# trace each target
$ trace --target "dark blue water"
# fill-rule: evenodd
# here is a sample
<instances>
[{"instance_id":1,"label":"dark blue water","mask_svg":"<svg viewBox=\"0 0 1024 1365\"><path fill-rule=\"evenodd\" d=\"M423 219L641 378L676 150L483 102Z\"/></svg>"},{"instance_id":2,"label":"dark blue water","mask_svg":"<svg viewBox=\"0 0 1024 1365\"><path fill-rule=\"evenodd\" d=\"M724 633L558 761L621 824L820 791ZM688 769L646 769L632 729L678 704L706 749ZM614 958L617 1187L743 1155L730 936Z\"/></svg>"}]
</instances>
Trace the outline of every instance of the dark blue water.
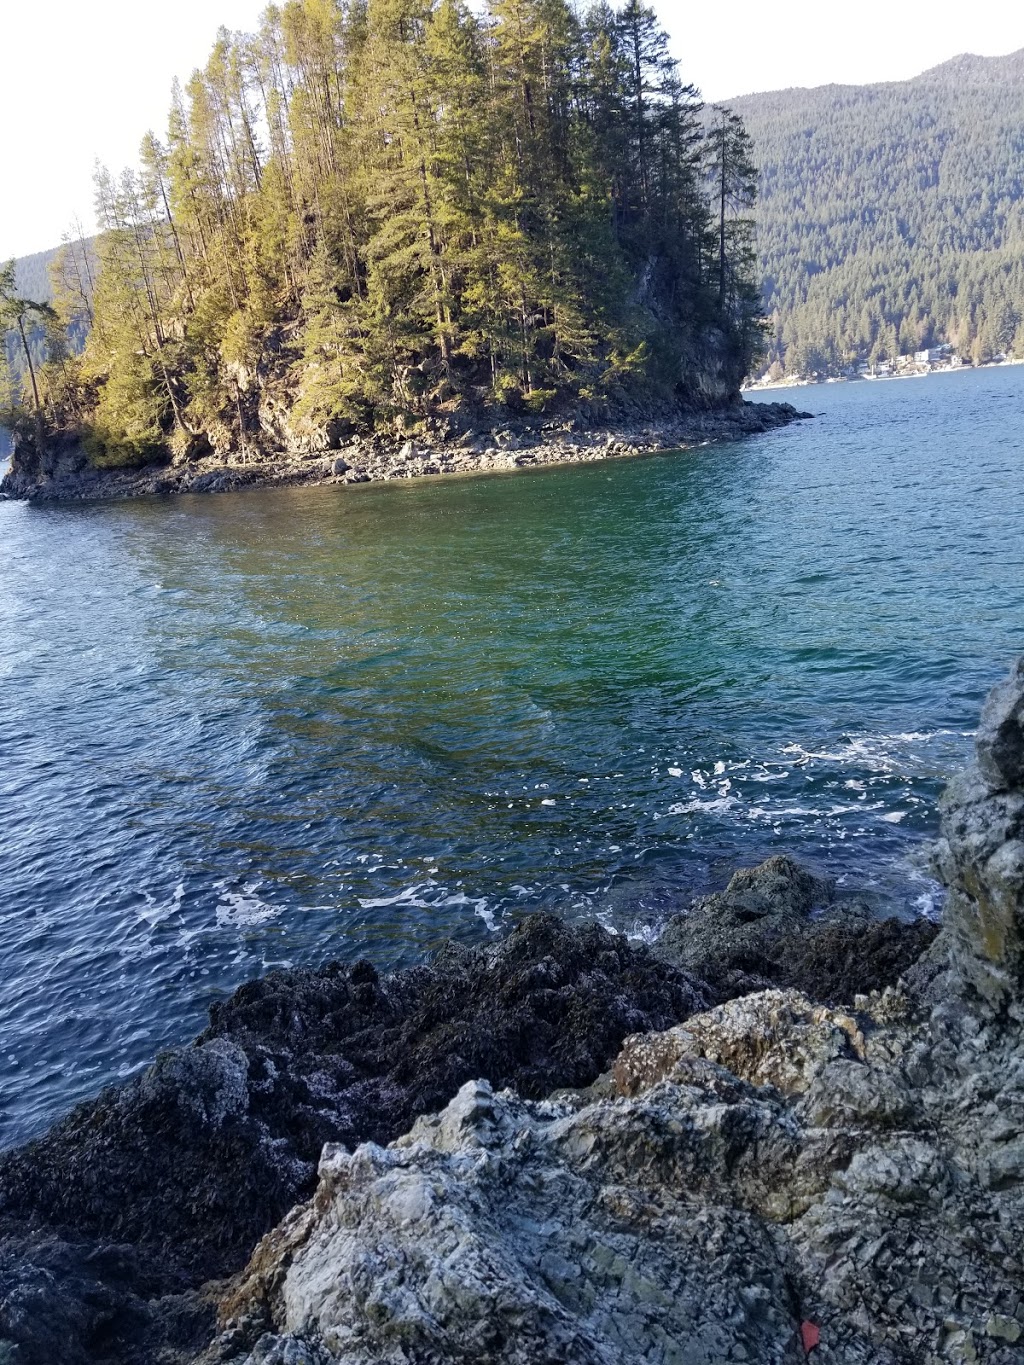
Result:
<instances>
[{"instance_id":1,"label":"dark blue water","mask_svg":"<svg viewBox=\"0 0 1024 1365\"><path fill-rule=\"evenodd\" d=\"M917 913L935 908L924 859L943 779L962 762L982 696L1024 642L1024 368L821 388L785 394L824 416L769 436L694 452L516 475L47 509L0 503L0 953L0 1136L7 1142L38 1130L73 1102L198 1030L210 1002L271 965L368 955L384 965L416 961L446 934L481 940L516 912L541 906L649 934L680 899L723 881L733 867L785 848L835 873L846 887Z\"/></svg>"}]
</instances>

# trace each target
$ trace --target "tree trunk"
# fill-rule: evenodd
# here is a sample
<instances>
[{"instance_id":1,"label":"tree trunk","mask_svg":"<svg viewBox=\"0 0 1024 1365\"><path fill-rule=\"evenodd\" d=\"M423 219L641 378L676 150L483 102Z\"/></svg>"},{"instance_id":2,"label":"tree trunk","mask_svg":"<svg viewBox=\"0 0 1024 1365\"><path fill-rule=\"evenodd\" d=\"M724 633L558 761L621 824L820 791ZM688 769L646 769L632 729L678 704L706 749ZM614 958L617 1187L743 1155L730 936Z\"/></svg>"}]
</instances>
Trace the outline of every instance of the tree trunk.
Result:
<instances>
[{"instance_id":1,"label":"tree trunk","mask_svg":"<svg viewBox=\"0 0 1024 1365\"><path fill-rule=\"evenodd\" d=\"M723 138L720 188L719 252L719 305L724 307L725 295L726 261L726 150Z\"/></svg>"},{"instance_id":2,"label":"tree trunk","mask_svg":"<svg viewBox=\"0 0 1024 1365\"><path fill-rule=\"evenodd\" d=\"M41 405L35 370L25 329L23 316L19 314L17 321L18 328L22 343L30 377L35 409L38 417L41 413Z\"/></svg>"}]
</instances>

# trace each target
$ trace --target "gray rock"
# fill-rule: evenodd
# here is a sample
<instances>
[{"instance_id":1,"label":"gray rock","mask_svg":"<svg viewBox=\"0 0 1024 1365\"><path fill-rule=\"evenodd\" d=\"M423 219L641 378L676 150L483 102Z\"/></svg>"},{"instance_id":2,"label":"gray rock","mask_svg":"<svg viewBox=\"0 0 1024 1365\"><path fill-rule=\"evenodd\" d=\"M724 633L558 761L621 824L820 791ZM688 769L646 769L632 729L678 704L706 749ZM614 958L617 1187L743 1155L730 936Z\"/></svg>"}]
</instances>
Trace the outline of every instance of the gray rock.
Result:
<instances>
[{"instance_id":1,"label":"gray rock","mask_svg":"<svg viewBox=\"0 0 1024 1365\"><path fill-rule=\"evenodd\" d=\"M338 456L331 462L331 471L336 476L343 475L351 469L350 463L342 456Z\"/></svg>"},{"instance_id":2,"label":"gray rock","mask_svg":"<svg viewBox=\"0 0 1024 1365\"><path fill-rule=\"evenodd\" d=\"M612 1086L534 1103L471 1081L439 1115L421 1119L391 1146L325 1147L314 1200L298 1207L261 1245L223 1310L224 1333L202 1360L259 1363L273 1344L282 1351L304 1346L330 1365L487 1362L498 1365L567 1361L598 1365L746 1360L782 1365L805 1359L797 1335L802 1321L821 1329L814 1358L826 1365L881 1365L954 1359L949 1342L972 1343L973 1360L1009 1365L1024 1285L1020 1233L1024 1196L1020 1176L993 1191L981 1178L997 1132L979 1106L963 1107L978 1080L935 1044L925 1021L886 1022L902 1012L880 996L857 1018L819 1006L792 992L773 991L731 1002L662 1034L628 1040L615 1064ZM1017 1038L994 1044L982 1070L1000 1112L1024 1118L1024 1087ZM912 1087L906 1071L929 1063L929 1085Z\"/></svg>"},{"instance_id":3,"label":"gray rock","mask_svg":"<svg viewBox=\"0 0 1024 1365\"><path fill-rule=\"evenodd\" d=\"M991 691L982 710L976 740L977 765L984 779L995 790L1024 786L1024 658L1020 658L1012 671L1010 677Z\"/></svg>"},{"instance_id":4,"label":"gray rock","mask_svg":"<svg viewBox=\"0 0 1024 1365\"><path fill-rule=\"evenodd\" d=\"M976 760L949 785L940 802L941 835L936 854L937 870L949 889L942 934L934 952L946 967L930 988L935 1000L952 996L988 1017L1024 1019L1024 773L1022 721L1024 714L1024 659L1016 664L1009 678L994 689L985 704L976 737Z\"/></svg>"}]
</instances>

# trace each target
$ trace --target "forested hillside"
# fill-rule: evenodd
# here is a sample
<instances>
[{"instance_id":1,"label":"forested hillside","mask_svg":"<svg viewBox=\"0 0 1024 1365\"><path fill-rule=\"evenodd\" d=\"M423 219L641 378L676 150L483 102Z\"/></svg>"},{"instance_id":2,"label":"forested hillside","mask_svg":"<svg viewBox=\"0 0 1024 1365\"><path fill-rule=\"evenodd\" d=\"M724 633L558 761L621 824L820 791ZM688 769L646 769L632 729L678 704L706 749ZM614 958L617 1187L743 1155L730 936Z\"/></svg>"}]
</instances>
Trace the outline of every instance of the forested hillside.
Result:
<instances>
[{"instance_id":1,"label":"forested hillside","mask_svg":"<svg viewBox=\"0 0 1024 1365\"><path fill-rule=\"evenodd\" d=\"M295 0L268 11L258 35L221 34L207 65L174 95L166 138L146 137L138 171L98 174L98 276L87 282L80 268L57 306L65 320L92 323L84 358L47 367L45 410L84 427L96 460L118 462L305 440L331 441L351 429L406 430L488 412L597 411L632 403L716 404L734 395L760 340L750 212L755 193L748 141L739 119L718 111L705 121L699 96L679 75L653 11L632 0L618 11L599 3L581 18L566 0L499 0L471 9L455 0Z\"/></svg>"},{"instance_id":2,"label":"forested hillside","mask_svg":"<svg viewBox=\"0 0 1024 1365\"><path fill-rule=\"evenodd\" d=\"M788 373L841 372L857 361L877 361L947 341L967 359L981 361L1008 350L1024 356L1024 50L1003 58L959 57L910 81L859 87L835 86L751 95L731 102L752 135L761 172L758 239L773 338L769 359L783 362Z\"/></svg>"},{"instance_id":3,"label":"forested hillside","mask_svg":"<svg viewBox=\"0 0 1024 1365\"><path fill-rule=\"evenodd\" d=\"M43 381L56 371L68 375L67 360L83 350L92 316L82 297L89 292L88 283L83 291L75 282L79 277L92 275L95 267L95 243L83 237L79 226L77 238L68 232L63 245L13 260L13 277L6 288L0 286L0 461L9 457L11 444L9 426L21 403L32 391L29 358L36 368L36 378ZM45 326L45 314L31 305L51 305L57 302L64 317L54 319L57 328ZM24 341L16 324L20 312L25 327ZM8 294L19 302L13 309Z\"/></svg>"}]
</instances>

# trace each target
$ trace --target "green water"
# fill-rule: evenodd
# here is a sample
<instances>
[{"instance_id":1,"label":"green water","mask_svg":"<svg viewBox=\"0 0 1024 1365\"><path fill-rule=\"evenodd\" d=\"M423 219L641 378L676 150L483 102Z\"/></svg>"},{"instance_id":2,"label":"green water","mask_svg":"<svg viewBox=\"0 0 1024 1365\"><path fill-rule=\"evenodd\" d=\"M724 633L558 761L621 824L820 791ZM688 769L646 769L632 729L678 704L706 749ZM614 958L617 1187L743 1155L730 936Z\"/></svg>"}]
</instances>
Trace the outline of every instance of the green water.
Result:
<instances>
[{"instance_id":1,"label":"green water","mask_svg":"<svg viewBox=\"0 0 1024 1365\"><path fill-rule=\"evenodd\" d=\"M200 1027L207 1004L269 965L368 955L387 965L416 961L445 935L482 940L520 911L543 907L649 937L675 905L772 851L787 849L875 899L915 914L937 906L925 859L942 781L963 760L982 695L1024 643L1023 369L1003 369L903 383L832 386L795 395L823 417L761 438L673 455L479 478L55 508L0 504L4 586L0 598L0 941L8 976L0 1008L0 1133L11 1141Z\"/></svg>"}]
</instances>

